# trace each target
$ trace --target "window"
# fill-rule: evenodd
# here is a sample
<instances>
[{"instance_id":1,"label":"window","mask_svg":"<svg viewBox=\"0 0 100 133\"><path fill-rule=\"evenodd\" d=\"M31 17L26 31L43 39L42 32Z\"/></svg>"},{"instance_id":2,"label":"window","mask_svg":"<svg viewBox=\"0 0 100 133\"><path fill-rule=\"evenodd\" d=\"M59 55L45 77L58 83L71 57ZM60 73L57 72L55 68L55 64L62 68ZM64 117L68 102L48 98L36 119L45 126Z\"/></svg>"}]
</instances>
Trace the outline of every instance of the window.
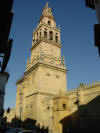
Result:
<instances>
[{"instance_id":1,"label":"window","mask_svg":"<svg viewBox=\"0 0 100 133\"><path fill-rule=\"evenodd\" d=\"M45 31L48 31L46 30L48 29L44 28Z\"/></svg>"},{"instance_id":2,"label":"window","mask_svg":"<svg viewBox=\"0 0 100 133\"><path fill-rule=\"evenodd\" d=\"M58 42L58 36L55 36L55 41Z\"/></svg>"},{"instance_id":3,"label":"window","mask_svg":"<svg viewBox=\"0 0 100 133\"><path fill-rule=\"evenodd\" d=\"M50 76L50 74L48 73L45 75Z\"/></svg>"},{"instance_id":4,"label":"window","mask_svg":"<svg viewBox=\"0 0 100 133\"><path fill-rule=\"evenodd\" d=\"M37 36L36 43L38 40L38 34L37 32Z\"/></svg>"},{"instance_id":5,"label":"window","mask_svg":"<svg viewBox=\"0 0 100 133\"><path fill-rule=\"evenodd\" d=\"M38 37L38 32L37 34L37 39Z\"/></svg>"},{"instance_id":6,"label":"window","mask_svg":"<svg viewBox=\"0 0 100 133\"><path fill-rule=\"evenodd\" d=\"M30 103L30 107L33 107L32 103L31 105Z\"/></svg>"},{"instance_id":7,"label":"window","mask_svg":"<svg viewBox=\"0 0 100 133\"><path fill-rule=\"evenodd\" d=\"M52 40L53 40L53 32L51 30L49 33L49 39Z\"/></svg>"},{"instance_id":8,"label":"window","mask_svg":"<svg viewBox=\"0 0 100 133\"><path fill-rule=\"evenodd\" d=\"M51 107L47 107L47 110L51 109L49 108Z\"/></svg>"},{"instance_id":9,"label":"window","mask_svg":"<svg viewBox=\"0 0 100 133\"><path fill-rule=\"evenodd\" d=\"M51 21L48 21L48 25L50 26L51 25Z\"/></svg>"},{"instance_id":10,"label":"window","mask_svg":"<svg viewBox=\"0 0 100 133\"><path fill-rule=\"evenodd\" d=\"M28 108L28 105L25 107Z\"/></svg>"},{"instance_id":11,"label":"window","mask_svg":"<svg viewBox=\"0 0 100 133\"><path fill-rule=\"evenodd\" d=\"M33 42L35 42L35 39L33 39Z\"/></svg>"},{"instance_id":12,"label":"window","mask_svg":"<svg viewBox=\"0 0 100 133\"><path fill-rule=\"evenodd\" d=\"M63 109L66 109L66 104L63 104Z\"/></svg>"},{"instance_id":13,"label":"window","mask_svg":"<svg viewBox=\"0 0 100 133\"><path fill-rule=\"evenodd\" d=\"M48 32L44 31L44 38L47 38L47 33Z\"/></svg>"},{"instance_id":14,"label":"window","mask_svg":"<svg viewBox=\"0 0 100 133\"><path fill-rule=\"evenodd\" d=\"M57 74L56 78L60 78Z\"/></svg>"}]
</instances>

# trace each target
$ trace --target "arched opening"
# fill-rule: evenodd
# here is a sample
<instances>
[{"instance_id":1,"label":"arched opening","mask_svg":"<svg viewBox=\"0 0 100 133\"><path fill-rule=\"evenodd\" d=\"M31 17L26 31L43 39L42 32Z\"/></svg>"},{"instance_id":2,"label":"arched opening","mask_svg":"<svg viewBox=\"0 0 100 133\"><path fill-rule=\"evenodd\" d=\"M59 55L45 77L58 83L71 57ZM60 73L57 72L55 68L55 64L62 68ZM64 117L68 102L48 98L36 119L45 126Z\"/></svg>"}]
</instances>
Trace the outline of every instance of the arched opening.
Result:
<instances>
[{"instance_id":1,"label":"arched opening","mask_svg":"<svg viewBox=\"0 0 100 133\"><path fill-rule=\"evenodd\" d=\"M40 38L41 36L41 31L40 33Z\"/></svg>"},{"instance_id":2,"label":"arched opening","mask_svg":"<svg viewBox=\"0 0 100 133\"><path fill-rule=\"evenodd\" d=\"M50 26L51 25L51 21L49 19L48 21L48 25Z\"/></svg>"},{"instance_id":3,"label":"arched opening","mask_svg":"<svg viewBox=\"0 0 100 133\"><path fill-rule=\"evenodd\" d=\"M37 33L37 37L36 41L38 41L38 31Z\"/></svg>"},{"instance_id":4,"label":"arched opening","mask_svg":"<svg viewBox=\"0 0 100 133\"><path fill-rule=\"evenodd\" d=\"M66 104L63 104L63 109L66 109Z\"/></svg>"},{"instance_id":5,"label":"arched opening","mask_svg":"<svg viewBox=\"0 0 100 133\"><path fill-rule=\"evenodd\" d=\"M35 39L33 39L33 43L35 43Z\"/></svg>"},{"instance_id":6,"label":"arched opening","mask_svg":"<svg viewBox=\"0 0 100 133\"><path fill-rule=\"evenodd\" d=\"M58 36L55 36L55 41L58 42Z\"/></svg>"},{"instance_id":7,"label":"arched opening","mask_svg":"<svg viewBox=\"0 0 100 133\"><path fill-rule=\"evenodd\" d=\"M41 37L41 32L40 30L39 40Z\"/></svg>"},{"instance_id":8,"label":"arched opening","mask_svg":"<svg viewBox=\"0 0 100 133\"><path fill-rule=\"evenodd\" d=\"M49 33L49 39L52 40L53 40L53 32L51 30Z\"/></svg>"},{"instance_id":9,"label":"arched opening","mask_svg":"<svg viewBox=\"0 0 100 133\"><path fill-rule=\"evenodd\" d=\"M47 33L48 32L44 31L44 38L47 38Z\"/></svg>"}]
</instances>

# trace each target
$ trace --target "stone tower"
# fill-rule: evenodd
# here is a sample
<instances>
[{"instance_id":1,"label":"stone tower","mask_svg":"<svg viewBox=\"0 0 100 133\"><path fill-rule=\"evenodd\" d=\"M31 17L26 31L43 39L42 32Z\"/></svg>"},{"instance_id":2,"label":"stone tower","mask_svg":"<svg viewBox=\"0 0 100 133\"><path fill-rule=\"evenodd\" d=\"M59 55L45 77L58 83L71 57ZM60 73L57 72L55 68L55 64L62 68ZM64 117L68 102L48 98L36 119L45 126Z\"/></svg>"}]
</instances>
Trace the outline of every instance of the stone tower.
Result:
<instances>
[{"instance_id":1,"label":"stone tower","mask_svg":"<svg viewBox=\"0 0 100 133\"><path fill-rule=\"evenodd\" d=\"M26 69L26 73L25 71L24 76L17 81L17 86L16 109L16 116L23 120L27 119L28 118L35 119L40 125L44 125L46 126L51 125L52 128L52 110L46 111L47 107L46 109L45 101L50 98L55 96L56 95L61 91L64 93L67 89L66 80L66 70L64 58L61 58L61 50L62 46L60 40L60 30L59 26L57 29L55 19L52 13L52 11L50 7L48 7L48 3L47 3L43 10L42 14L39 21L36 29L34 30L32 40L31 54L30 61L28 58Z\"/></svg>"}]
</instances>

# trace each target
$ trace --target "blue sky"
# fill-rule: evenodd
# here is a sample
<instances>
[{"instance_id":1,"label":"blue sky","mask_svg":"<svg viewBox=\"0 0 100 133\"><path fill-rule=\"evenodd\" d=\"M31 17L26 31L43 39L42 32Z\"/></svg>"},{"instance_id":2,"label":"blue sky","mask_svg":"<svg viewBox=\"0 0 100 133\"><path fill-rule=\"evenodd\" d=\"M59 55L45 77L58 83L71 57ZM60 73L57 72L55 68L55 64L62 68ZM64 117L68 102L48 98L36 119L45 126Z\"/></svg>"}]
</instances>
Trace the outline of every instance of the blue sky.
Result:
<instances>
[{"instance_id":1,"label":"blue sky","mask_svg":"<svg viewBox=\"0 0 100 133\"><path fill-rule=\"evenodd\" d=\"M10 37L13 38L13 46L10 60L9 61L7 68L10 74L10 77L8 82L6 86L5 105L3 106L6 108L11 107L11 108L15 106L16 98L16 91L17 87L15 84L17 80L20 76L22 76L25 71L26 66L27 58L30 57L30 50L32 43L32 35L33 31L37 24L42 12L43 7L45 6L46 2L48 2L50 7L52 7L53 14L56 20L57 25L61 24L60 25L61 29L61 42L63 46L62 51L65 57L66 65L66 66L68 70L67 76L68 90L76 88L79 84L81 82L83 82L89 84L93 82L98 81L100 80L100 60L97 47L94 46L94 24L98 23L97 22L97 19L95 11L91 9L85 7L85 0L32 0L16 0L13 5L14 15L12 26L10 34Z\"/></svg>"}]
</instances>

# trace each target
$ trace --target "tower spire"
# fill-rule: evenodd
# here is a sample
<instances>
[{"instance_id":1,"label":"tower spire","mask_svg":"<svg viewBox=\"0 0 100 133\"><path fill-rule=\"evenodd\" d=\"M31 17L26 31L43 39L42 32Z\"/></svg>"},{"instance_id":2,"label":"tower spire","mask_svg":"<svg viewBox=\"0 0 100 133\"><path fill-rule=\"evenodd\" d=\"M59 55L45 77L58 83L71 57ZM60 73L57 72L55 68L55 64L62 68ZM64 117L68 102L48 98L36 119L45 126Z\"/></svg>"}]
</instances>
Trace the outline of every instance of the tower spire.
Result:
<instances>
[{"instance_id":1,"label":"tower spire","mask_svg":"<svg viewBox=\"0 0 100 133\"><path fill-rule=\"evenodd\" d=\"M47 18L48 20L48 18L54 21L55 24L55 20L54 17L52 13L52 9L48 6L48 1L43 9L42 14L40 18L39 22L45 18Z\"/></svg>"},{"instance_id":2,"label":"tower spire","mask_svg":"<svg viewBox=\"0 0 100 133\"><path fill-rule=\"evenodd\" d=\"M46 4L46 7L48 7L48 1Z\"/></svg>"}]
</instances>

